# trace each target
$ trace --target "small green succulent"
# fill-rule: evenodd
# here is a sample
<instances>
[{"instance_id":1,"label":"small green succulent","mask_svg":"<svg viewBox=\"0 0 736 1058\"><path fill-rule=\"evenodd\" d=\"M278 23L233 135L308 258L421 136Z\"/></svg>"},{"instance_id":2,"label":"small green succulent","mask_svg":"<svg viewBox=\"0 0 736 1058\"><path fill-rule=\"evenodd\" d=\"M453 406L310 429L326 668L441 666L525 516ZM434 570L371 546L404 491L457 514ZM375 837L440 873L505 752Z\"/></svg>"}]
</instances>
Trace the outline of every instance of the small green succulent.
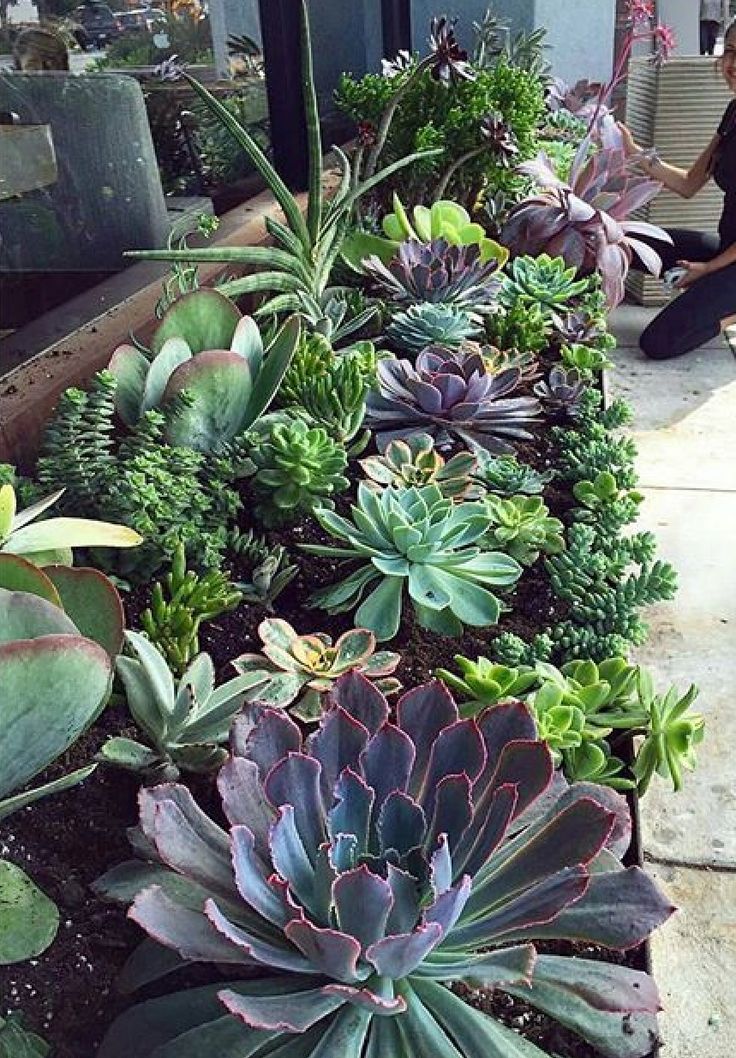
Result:
<instances>
[{"instance_id":1,"label":"small green succulent","mask_svg":"<svg viewBox=\"0 0 736 1058\"><path fill-rule=\"evenodd\" d=\"M137 632L127 631L126 636L127 646L134 657L120 656L116 664L130 712L138 727L148 740L148 745L126 737L111 737L101 748L99 758L103 762L143 774L149 781L176 781L181 771L207 773L217 769L228 756L222 745L227 739L232 722L246 701L255 696L265 679L254 674L240 675L216 688L214 664L208 654L202 652L192 659L176 685L164 656L149 639Z\"/></svg>"},{"instance_id":2,"label":"small green succulent","mask_svg":"<svg viewBox=\"0 0 736 1058\"><path fill-rule=\"evenodd\" d=\"M387 488L378 492L361 481L350 519L321 508L314 512L322 527L341 543L334 545L301 545L304 551L326 557L359 560L359 567L336 584L316 592L311 601L331 613L348 612L357 606L356 623L373 631L379 641L392 639L398 632L406 587L419 625L444 635L459 636L465 624L481 628L497 623L502 605L489 588L511 586L521 575L521 566L507 554L481 550L478 543L490 528L490 516L482 502L455 503L443 496L438 484L403 489Z\"/></svg>"},{"instance_id":3,"label":"small green succulent","mask_svg":"<svg viewBox=\"0 0 736 1058\"><path fill-rule=\"evenodd\" d=\"M623 527L636 520L639 508L644 498L643 494L636 490L620 490L616 477L608 471L600 471L593 480L584 479L575 483L573 487L573 495L583 507L572 512L577 522L596 524L598 531L612 536L618 534Z\"/></svg>"},{"instance_id":4,"label":"small green succulent","mask_svg":"<svg viewBox=\"0 0 736 1058\"><path fill-rule=\"evenodd\" d=\"M513 496L509 498L489 494L485 501L492 522L486 538L489 546L504 551L523 565L529 566L536 562L542 552L546 554L557 554L565 548L562 521L550 516L548 508L539 496Z\"/></svg>"},{"instance_id":5,"label":"small green succulent","mask_svg":"<svg viewBox=\"0 0 736 1058\"><path fill-rule=\"evenodd\" d=\"M675 791L682 790L682 768L692 770L696 764L695 749L703 740L705 732L705 718L699 714L685 715L699 692L693 684L683 696L673 685L664 695L656 695L650 673L640 669L637 686L640 702L648 717L646 737L640 747L632 769L637 781L639 794L645 794L655 773L671 780Z\"/></svg>"},{"instance_id":6,"label":"small green succulent","mask_svg":"<svg viewBox=\"0 0 736 1058\"><path fill-rule=\"evenodd\" d=\"M248 578L233 581L234 587L241 592L243 601L250 603L257 603L270 609L277 598L298 573L298 567L290 561L289 554L283 546L269 544L265 538L256 534L251 530L244 532L235 528L227 537L227 549L233 560L237 560L238 576Z\"/></svg>"},{"instance_id":7,"label":"small green succulent","mask_svg":"<svg viewBox=\"0 0 736 1058\"><path fill-rule=\"evenodd\" d=\"M462 702L460 712L463 717L474 717L486 708L506 699L519 698L539 684L539 676L535 669L529 666L509 667L497 664L486 658L480 657L474 662L461 655L455 655L454 660L461 673L461 677L444 668L437 669L436 674L448 687L459 695Z\"/></svg>"},{"instance_id":8,"label":"small green succulent","mask_svg":"<svg viewBox=\"0 0 736 1058\"><path fill-rule=\"evenodd\" d=\"M509 308L519 305L538 305L547 316L569 307L575 298L585 294L590 288L589 278L577 279L577 267L568 267L562 257L553 258L544 252L537 257L527 256L517 257L507 265L500 296L501 303Z\"/></svg>"},{"instance_id":9,"label":"small green succulent","mask_svg":"<svg viewBox=\"0 0 736 1058\"><path fill-rule=\"evenodd\" d=\"M366 629L353 629L342 634L333 645L331 637L324 634L299 635L289 623L280 619L267 619L259 625L258 633L263 643L263 654L244 654L234 660L233 664L237 671L258 680L257 702L272 708L290 708L292 713L305 722L319 720L327 701L327 696L339 676L354 669L372 681L385 696L400 690L400 682L391 676L400 661L400 655L389 651L376 651L376 636Z\"/></svg>"},{"instance_id":10,"label":"small green succulent","mask_svg":"<svg viewBox=\"0 0 736 1058\"><path fill-rule=\"evenodd\" d=\"M235 608L242 600L242 594L222 571L211 570L201 575L187 569L184 545L179 544L172 557L171 570L162 581L155 582L152 591L150 605L141 615L141 626L150 640L161 652L172 671L180 675L199 651L199 632L201 624Z\"/></svg>"},{"instance_id":11,"label":"small green succulent","mask_svg":"<svg viewBox=\"0 0 736 1058\"><path fill-rule=\"evenodd\" d=\"M288 369L278 396L279 406L305 413L314 425L322 427L341 445L350 445L350 453L355 454L364 448L369 438L368 431L361 431L366 408L366 394L375 377L378 355L369 341L336 353L327 338L320 334L311 334L303 337Z\"/></svg>"},{"instance_id":12,"label":"small green succulent","mask_svg":"<svg viewBox=\"0 0 736 1058\"><path fill-rule=\"evenodd\" d=\"M513 455L493 456L485 452L479 452L477 469L473 473L474 480L489 491L508 497L521 494L532 495L542 493L543 489L555 477L553 469L540 472L528 465L520 462Z\"/></svg>"},{"instance_id":13,"label":"small green succulent","mask_svg":"<svg viewBox=\"0 0 736 1058\"><path fill-rule=\"evenodd\" d=\"M583 378L590 378L606 370L614 367L613 362L607 357L603 351L592 346L583 344L573 344L563 346L560 351L561 360L565 367L576 369Z\"/></svg>"},{"instance_id":14,"label":"small green succulent","mask_svg":"<svg viewBox=\"0 0 736 1058\"><path fill-rule=\"evenodd\" d=\"M325 508L333 505L332 497L348 488L349 482L344 473L347 466L347 455L345 450L323 427L311 426L301 419L277 415L273 420L248 436L249 454L255 468L252 484L256 505L255 514L265 527L288 524L297 520L301 514L311 512L318 506Z\"/></svg>"},{"instance_id":15,"label":"small green succulent","mask_svg":"<svg viewBox=\"0 0 736 1058\"><path fill-rule=\"evenodd\" d=\"M467 313L450 304L434 304L430 302L424 302L395 313L385 335L402 354L416 355L429 345L439 345L449 348L459 347L464 342L478 337L481 332L479 325L470 319Z\"/></svg>"},{"instance_id":16,"label":"small green succulent","mask_svg":"<svg viewBox=\"0 0 736 1058\"><path fill-rule=\"evenodd\" d=\"M502 308L486 319L486 330L489 340L496 346L503 350L521 350L537 353L549 347L552 325L549 317L538 304L525 304L519 303L507 308Z\"/></svg>"},{"instance_id":17,"label":"small green succulent","mask_svg":"<svg viewBox=\"0 0 736 1058\"><path fill-rule=\"evenodd\" d=\"M417 433L406 438L390 441L383 454L369 457L360 461L360 465L369 479L369 487L383 488L391 486L402 487L423 486L429 484L436 484L444 497L456 500L467 498L478 490L471 477L477 466L477 456L468 452L458 453L447 460L435 450L433 438L429 434Z\"/></svg>"}]
</instances>

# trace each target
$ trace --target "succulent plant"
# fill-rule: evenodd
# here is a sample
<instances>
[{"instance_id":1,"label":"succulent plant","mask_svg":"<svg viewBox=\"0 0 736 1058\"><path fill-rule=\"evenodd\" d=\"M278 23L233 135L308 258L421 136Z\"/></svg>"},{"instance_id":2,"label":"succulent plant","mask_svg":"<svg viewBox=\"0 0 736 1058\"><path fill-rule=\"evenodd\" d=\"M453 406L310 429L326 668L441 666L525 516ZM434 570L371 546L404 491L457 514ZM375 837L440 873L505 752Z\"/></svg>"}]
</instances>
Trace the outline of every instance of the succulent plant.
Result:
<instances>
[{"instance_id":1,"label":"succulent plant","mask_svg":"<svg viewBox=\"0 0 736 1058\"><path fill-rule=\"evenodd\" d=\"M545 252L536 257L519 256L509 263L504 274L499 299L502 304L509 307L519 303L523 305L539 305L544 313L550 315L555 311L561 311L570 306L574 299L586 293L590 288L591 282L589 278L576 279L577 271L575 267L568 267L562 257L551 257Z\"/></svg>"},{"instance_id":2,"label":"succulent plant","mask_svg":"<svg viewBox=\"0 0 736 1058\"><path fill-rule=\"evenodd\" d=\"M431 484L437 485L443 497L458 500L469 498L477 489L472 478L478 464L478 456L467 452L458 453L447 460L435 450L433 438L429 434L417 433L404 440L394 440L387 445L383 454L369 457L360 461L360 466L369 479L368 486L382 488L392 486L403 488Z\"/></svg>"},{"instance_id":3,"label":"succulent plant","mask_svg":"<svg viewBox=\"0 0 736 1058\"><path fill-rule=\"evenodd\" d=\"M472 477L485 489L503 496L512 496L520 494L532 495L542 493L543 489L554 477L554 470L540 472L528 465L520 462L513 455L491 456L487 453L481 452L478 459L478 465Z\"/></svg>"},{"instance_id":4,"label":"succulent plant","mask_svg":"<svg viewBox=\"0 0 736 1058\"><path fill-rule=\"evenodd\" d=\"M0 588L0 758L3 764L0 774L0 819L52 793L65 790L86 778L95 769L93 764L30 791L17 792L70 748L99 715L108 701L112 683L112 661L106 649L84 635L58 605L35 594Z\"/></svg>"},{"instance_id":5,"label":"succulent plant","mask_svg":"<svg viewBox=\"0 0 736 1058\"><path fill-rule=\"evenodd\" d=\"M474 662L461 655L455 655L454 661L460 671L460 676L444 668L436 669L436 676L461 697L460 714L464 717L475 716L490 706L494 706L505 700L519 700L529 689L539 685L539 676L535 669L529 666L509 667L495 663L487 658L480 657Z\"/></svg>"},{"instance_id":6,"label":"succulent plant","mask_svg":"<svg viewBox=\"0 0 736 1058\"><path fill-rule=\"evenodd\" d=\"M123 864L95 883L98 894L132 903L130 917L175 956L150 963L141 955L146 981L176 965L175 957L231 967L232 979L147 1002L116 1021L103 1044L99 1058L124 1058L135 1038L138 1058L215 1051L225 1040L234 1053L260 1058L280 1052L286 1058L446 1055L464 1058L520 1052L520 1037L493 1018L470 1007L446 985L455 981L502 989L529 1002L594 1044L622 1058L641 1058L652 1044L659 1001L652 979L640 971L601 961L537 954L532 940L560 939L624 949L637 945L673 910L645 873L620 863L632 834L628 808L619 794L591 785L568 786L554 777L549 750L535 738L534 720L520 702L497 706L474 720L461 720L450 694L436 681L408 692L397 704L395 723L380 692L357 672L340 678L320 727L307 741L284 713L265 709L255 721L235 720L231 756L218 777L227 830L205 815L184 786L166 785L141 791L137 846L148 860ZM271 976L237 977L254 966Z\"/></svg>"},{"instance_id":7,"label":"succulent plant","mask_svg":"<svg viewBox=\"0 0 736 1058\"><path fill-rule=\"evenodd\" d=\"M382 224L392 256L402 241L411 240L429 243L434 239L444 238L450 245L478 245L480 249L480 259L482 263L496 259L501 267L508 261L508 250L493 240L488 238L482 225L473 222L467 210L458 203L451 200L435 200L430 207L419 205L414 206L410 218L398 195L393 193L393 211L384 217Z\"/></svg>"},{"instance_id":8,"label":"succulent plant","mask_svg":"<svg viewBox=\"0 0 736 1058\"><path fill-rule=\"evenodd\" d=\"M483 262L479 245L453 246L446 239L440 238L427 243L409 240L400 244L396 254L386 266L375 254L363 260L363 269L392 300L401 305L414 305L426 302L449 305L466 311L471 320L480 322L484 314L491 311L496 304L500 281L496 274L500 265L495 259Z\"/></svg>"},{"instance_id":9,"label":"succulent plant","mask_svg":"<svg viewBox=\"0 0 736 1058\"><path fill-rule=\"evenodd\" d=\"M111 581L97 569L51 565L40 568L19 555L1 553L0 558L0 589L36 596L58 607L74 624L79 633L99 644L113 658L120 652L123 643L124 613L120 596Z\"/></svg>"},{"instance_id":10,"label":"succulent plant","mask_svg":"<svg viewBox=\"0 0 736 1058\"><path fill-rule=\"evenodd\" d=\"M311 427L301 419L288 417L282 420L276 420L249 436L249 455L256 469L252 484L256 505L255 514L267 528L296 521L301 514L312 512L316 506L333 506L332 497L348 488L349 482L344 473L347 467L347 452L321 427Z\"/></svg>"},{"instance_id":11,"label":"succulent plant","mask_svg":"<svg viewBox=\"0 0 736 1058\"><path fill-rule=\"evenodd\" d=\"M580 374L581 378L588 379L614 366L611 360L606 356L604 351L589 345L575 343L570 345L563 345L560 351L562 363L566 368L574 369Z\"/></svg>"},{"instance_id":12,"label":"succulent plant","mask_svg":"<svg viewBox=\"0 0 736 1058\"><path fill-rule=\"evenodd\" d=\"M620 132L613 121L605 128L602 148L589 158L590 139L586 136L581 143L573 163L568 184L561 180L544 154L519 166L519 172L532 178L541 189L539 194L520 203L511 210L502 233L502 241L512 249L512 254L535 256L543 253L562 258L582 276L600 273L609 308L623 300L625 279L634 251L652 274L659 275L662 260L639 236L671 241L662 230L646 222L629 220L629 215L656 195L661 185L634 172L625 152Z\"/></svg>"},{"instance_id":13,"label":"succulent plant","mask_svg":"<svg viewBox=\"0 0 736 1058\"><path fill-rule=\"evenodd\" d=\"M502 308L487 318L486 332L493 345L504 351L519 351L523 354L531 354L540 352L548 348L551 343L552 325L549 317L544 313L539 305L524 305L518 304L508 308Z\"/></svg>"},{"instance_id":14,"label":"succulent plant","mask_svg":"<svg viewBox=\"0 0 736 1058\"><path fill-rule=\"evenodd\" d=\"M458 80L473 80L476 75L467 51L461 48L455 34L456 19L450 19L446 16L432 18L430 26L430 48L431 52L430 69L432 77L447 87Z\"/></svg>"},{"instance_id":15,"label":"succulent plant","mask_svg":"<svg viewBox=\"0 0 736 1058\"><path fill-rule=\"evenodd\" d=\"M534 387L534 394L540 398L548 410L574 418L578 413L581 399L588 388L589 383L576 368L567 368L555 364L551 369L547 380L536 383Z\"/></svg>"},{"instance_id":16,"label":"succulent plant","mask_svg":"<svg viewBox=\"0 0 736 1058\"><path fill-rule=\"evenodd\" d=\"M530 438L529 429L541 414L541 406L534 397L510 397L519 384L521 375L520 369L509 369L497 375L488 373L480 351L430 348L419 354L415 366L405 360L387 360L379 363L377 390L368 395L366 424L376 431L376 443L382 451L392 440L406 438L417 432L431 433L438 448L446 448L458 439L473 449L480 447L496 452L511 451L511 441Z\"/></svg>"},{"instance_id":17,"label":"succulent plant","mask_svg":"<svg viewBox=\"0 0 736 1058\"><path fill-rule=\"evenodd\" d=\"M283 546L269 544L265 538L256 534L251 530L245 532L235 529L229 535L227 543L228 552L237 563L239 576L247 575L248 580L233 580L233 586L241 593L243 602L262 604L271 609L276 599L298 573L298 567L289 561L289 554Z\"/></svg>"},{"instance_id":18,"label":"succulent plant","mask_svg":"<svg viewBox=\"0 0 736 1058\"><path fill-rule=\"evenodd\" d=\"M220 451L228 441L253 424L272 402L299 340L300 326L297 317L289 319L266 348L255 320L242 315L231 300L213 289L200 289L184 295L167 310L154 335L148 356L133 344L118 347L107 368L116 379L115 402L118 413L126 425L135 426L146 412L169 405L174 408L167 421L167 437L170 443L209 453Z\"/></svg>"},{"instance_id":19,"label":"succulent plant","mask_svg":"<svg viewBox=\"0 0 736 1058\"><path fill-rule=\"evenodd\" d=\"M360 568L334 586L320 590L312 596L314 603L332 613L347 612L359 603L368 587L372 589L355 613L356 622L374 632L379 642L393 638L399 629L405 585L408 590L417 620L422 626L445 635L459 636L465 623L480 628L497 622L502 605L488 587L507 587L517 581L522 568L507 555L482 551L477 543L489 529L490 519L483 503L457 503L445 498L437 485L403 489L388 488L378 493L362 481L358 486L357 504L352 507L352 521L322 508L314 513L324 529L343 543L339 545L300 545L304 551L322 556L361 560Z\"/></svg>"},{"instance_id":20,"label":"succulent plant","mask_svg":"<svg viewBox=\"0 0 736 1058\"><path fill-rule=\"evenodd\" d=\"M265 619L257 630L264 645L263 654L243 654L232 662L238 672L251 675L265 681L258 689L256 699L259 705L280 708L290 707L290 711L302 721L311 722L319 719L325 707L328 695L338 678L354 668L373 683L385 696L400 690L400 682L391 676L400 661L400 654L386 651L375 652L376 636L366 629L359 628L343 633L333 645L331 637L321 633L300 636L291 625L280 619Z\"/></svg>"},{"instance_id":21,"label":"succulent plant","mask_svg":"<svg viewBox=\"0 0 736 1058\"><path fill-rule=\"evenodd\" d=\"M199 651L199 633L201 624L235 608L242 600L242 594L223 571L210 570L201 575L187 568L185 548L180 543L172 556L170 572L152 587L150 605L141 615L141 626L150 640L161 652L172 671L181 675Z\"/></svg>"},{"instance_id":22,"label":"succulent plant","mask_svg":"<svg viewBox=\"0 0 736 1058\"><path fill-rule=\"evenodd\" d=\"M664 695L656 695L650 674L645 670L639 669L637 684L639 700L647 715L647 734L639 748L632 769L640 796L646 792L652 779L655 774L671 779L674 791L682 789L682 768L692 770L695 765L695 747L703 741L705 730L705 718L699 714L686 714L699 691L693 684L683 696L673 685Z\"/></svg>"},{"instance_id":23,"label":"succulent plant","mask_svg":"<svg viewBox=\"0 0 736 1058\"><path fill-rule=\"evenodd\" d=\"M563 550L565 546L563 533L564 527L560 520L549 515L549 510L540 497L519 495L506 498L490 494L484 500L492 522L485 540L489 547L496 548L507 553L523 565L528 566L536 562L541 553L556 554Z\"/></svg>"},{"instance_id":24,"label":"succulent plant","mask_svg":"<svg viewBox=\"0 0 736 1058\"><path fill-rule=\"evenodd\" d=\"M340 444L347 445L353 442L350 452L363 450L368 439L367 431L360 432L364 417L367 391L375 378L377 356L371 343L361 343L360 347L336 353L327 339L320 334L304 335L287 372L278 396L279 406L289 408L294 407L307 415L314 425L322 427Z\"/></svg>"},{"instance_id":25,"label":"succulent plant","mask_svg":"<svg viewBox=\"0 0 736 1058\"><path fill-rule=\"evenodd\" d=\"M5 1018L0 1018L0 1058L46 1058L51 1052L49 1045L38 1035L25 1029L20 1015L16 1012L10 1014Z\"/></svg>"},{"instance_id":26,"label":"succulent plant","mask_svg":"<svg viewBox=\"0 0 736 1058\"><path fill-rule=\"evenodd\" d=\"M386 331L386 337L402 352L413 356L429 346L436 345L448 348L457 348L469 339L479 337L480 327L476 322L472 321L466 312L451 305L423 302L418 304L409 306L407 310L395 313Z\"/></svg>"},{"instance_id":27,"label":"succulent plant","mask_svg":"<svg viewBox=\"0 0 736 1058\"><path fill-rule=\"evenodd\" d=\"M227 741L232 721L244 704L266 681L253 674L240 675L216 688L214 666L208 654L200 653L190 663L176 685L165 657L143 634L128 631L125 638L132 657L122 656L117 659L116 666L130 711L138 727L148 740L148 745L126 737L109 738L102 747L98 759L143 774L150 781L168 781L178 778L181 771L204 773L216 770L228 756L223 746Z\"/></svg>"},{"instance_id":28,"label":"succulent plant","mask_svg":"<svg viewBox=\"0 0 736 1058\"><path fill-rule=\"evenodd\" d=\"M578 308L563 314L555 312L552 317L552 324L554 332L562 343L570 345L577 345L581 344L592 346L601 351L615 347L615 339L608 331L604 313L583 308Z\"/></svg>"},{"instance_id":29,"label":"succulent plant","mask_svg":"<svg viewBox=\"0 0 736 1058\"><path fill-rule=\"evenodd\" d=\"M522 380L528 382L536 380L542 374L542 365L533 351L513 349L502 350L490 345L484 345L479 348L487 370L490 374L497 375L509 369L520 369Z\"/></svg>"},{"instance_id":30,"label":"succulent plant","mask_svg":"<svg viewBox=\"0 0 736 1058\"><path fill-rule=\"evenodd\" d=\"M494 164L504 167L511 165L517 158L519 154L519 148L518 143L509 125L499 111L491 111L483 119L481 123L481 134L493 155Z\"/></svg>"},{"instance_id":31,"label":"succulent plant","mask_svg":"<svg viewBox=\"0 0 736 1058\"><path fill-rule=\"evenodd\" d=\"M74 547L96 547L125 548L136 547L143 542L139 534L125 526L107 522L78 518L53 518L36 520L63 495L65 490L61 489L23 510L18 511L15 489L10 483L0 486L0 553L19 555L38 566L57 564L72 565Z\"/></svg>"}]
</instances>

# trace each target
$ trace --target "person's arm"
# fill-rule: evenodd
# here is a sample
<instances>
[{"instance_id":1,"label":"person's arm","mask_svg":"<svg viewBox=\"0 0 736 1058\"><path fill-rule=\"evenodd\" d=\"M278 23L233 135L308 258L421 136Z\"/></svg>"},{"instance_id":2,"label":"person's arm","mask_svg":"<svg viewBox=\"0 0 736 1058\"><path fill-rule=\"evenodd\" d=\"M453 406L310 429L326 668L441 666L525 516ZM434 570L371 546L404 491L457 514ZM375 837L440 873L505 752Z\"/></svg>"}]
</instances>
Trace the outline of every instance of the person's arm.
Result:
<instances>
[{"instance_id":1,"label":"person's arm","mask_svg":"<svg viewBox=\"0 0 736 1058\"><path fill-rule=\"evenodd\" d=\"M688 269L686 273L678 282L676 287L685 288L691 285L699 279L716 272L730 265L736 264L736 242L711 260L707 262L692 262L680 259L677 264Z\"/></svg>"},{"instance_id":2,"label":"person's arm","mask_svg":"<svg viewBox=\"0 0 736 1058\"><path fill-rule=\"evenodd\" d=\"M630 131L624 124L620 123L619 127L623 135L625 149L628 157L637 157L637 162L645 173L653 179L660 181L665 187L684 198L691 198L707 183L711 175L713 156L721 137L715 135L689 170L685 170L670 164L660 159L647 159L645 151L636 144Z\"/></svg>"}]
</instances>

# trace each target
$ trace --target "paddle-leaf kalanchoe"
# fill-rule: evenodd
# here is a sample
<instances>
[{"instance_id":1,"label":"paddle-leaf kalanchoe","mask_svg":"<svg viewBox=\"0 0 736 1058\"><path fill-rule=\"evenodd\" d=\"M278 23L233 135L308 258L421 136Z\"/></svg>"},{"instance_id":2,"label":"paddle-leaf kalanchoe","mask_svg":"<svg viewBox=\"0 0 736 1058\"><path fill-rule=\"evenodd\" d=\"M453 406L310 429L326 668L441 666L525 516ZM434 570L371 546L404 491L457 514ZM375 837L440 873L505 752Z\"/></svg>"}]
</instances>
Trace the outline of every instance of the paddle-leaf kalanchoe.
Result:
<instances>
[{"instance_id":1,"label":"paddle-leaf kalanchoe","mask_svg":"<svg viewBox=\"0 0 736 1058\"><path fill-rule=\"evenodd\" d=\"M377 445L381 451L393 440L421 432L434 435L438 448L446 448L459 439L473 449L479 447L498 453L510 452L513 441L531 438L529 429L541 415L541 405L534 397L512 396L521 381L521 370L512 368L495 375L488 371L480 351L472 349L450 350L429 347L418 356L415 365L406 360L384 360L379 363L377 389L368 395L366 424L375 431Z\"/></svg>"},{"instance_id":2,"label":"paddle-leaf kalanchoe","mask_svg":"<svg viewBox=\"0 0 736 1058\"><path fill-rule=\"evenodd\" d=\"M348 612L357 606L355 621L374 632L379 641L392 639L398 632L406 588L413 605L415 616L422 626L445 635L460 636L464 624L483 627L497 623L502 604L489 588L510 586L520 577L521 566L509 556L491 551L482 551L479 542L490 529L490 517L482 502L455 503L442 495L439 485L402 489L387 488L379 493L362 481L358 487L357 503L351 508L351 519L320 508L314 513L324 529L341 543L334 545L301 545L304 550L321 556L360 560L360 567L337 584L314 593L313 602L331 613Z\"/></svg>"},{"instance_id":3,"label":"paddle-leaf kalanchoe","mask_svg":"<svg viewBox=\"0 0 736 1058\"><path fill-rule=\"evenodd\" d=\"M200 653L192 661L176 685L165 658L147 638L139 633L128 631L125 638L133 657L122 656L117 659L117 672L121 679L131 714L150 746L127 737L112 737L101 748L99 760L137 772L156 780L179 778L180 770L202 773L217 770L227 755L223 745L227 740L232 720L250 696L249 692L265 683L265 678L252 674L240 675L216 688L214 664L208 654Z\"/></svg>"},{"instance_id":4,"label":"paddle-leaf kalanchoe","mask_svg":"<svg viewBox=\"0 0 736 1058\"><path fill-rule=\"evenodd\" d=\"M647 974L601 961L537 954L532 940L561 939L625 949L637 944L670 915L671 907L644 872L619 863L632 833L628 809L617 793L587 784L570 787L554 773L549 749L536 739L533 718L519 702L493 707L475 720L461 720L450 694L436 681L403 695L391 722L387 702L367 679L352 672L336 683L331 708L309 740L283 712L264 709L256 719L235 721L231 755L218 777L227 830L207 817L184 786L168 785L141 791L137 845L148 861L124 864L97 882L98 893L132 903L130 917L173 954L150 965L140 956L147 981L187 961L209 962L230 970L231 979L151 1001L122 1015L103 1044L98 1058L124 1058L135 1038L137 1058L213 1053L225 1041L238 1056L294 1058L487 1058L491 1055L546 1055L494 1019L468 1006L445 985L456 981L502 989L556 1017L603 1052L621 1058L644 1058L656 1037L657 991ZM248 977L254 966L265 976Z\"/></svg>"}]
</instances>

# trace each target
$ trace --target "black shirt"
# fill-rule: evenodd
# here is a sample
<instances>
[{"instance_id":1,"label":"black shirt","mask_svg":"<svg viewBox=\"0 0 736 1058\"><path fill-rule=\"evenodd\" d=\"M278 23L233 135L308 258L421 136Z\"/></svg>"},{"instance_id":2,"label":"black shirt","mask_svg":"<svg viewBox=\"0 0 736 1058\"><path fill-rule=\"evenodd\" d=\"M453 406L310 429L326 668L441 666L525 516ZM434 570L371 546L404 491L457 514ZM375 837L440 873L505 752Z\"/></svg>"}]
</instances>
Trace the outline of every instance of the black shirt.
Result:
<instances>
[{"instance_id":1,"label":"black shirt","mask_svg":"<svg viewBox=\"0 0 736 1058\"><path fill-rule=\"evenodd\" d=\"M724 207L719 226L719 233L722 251L736 242L736 98L727 107L717 131L720 141L715 152L713 168L713 176L719 188L725 192Z\"/></svg>"}]
</instances>

